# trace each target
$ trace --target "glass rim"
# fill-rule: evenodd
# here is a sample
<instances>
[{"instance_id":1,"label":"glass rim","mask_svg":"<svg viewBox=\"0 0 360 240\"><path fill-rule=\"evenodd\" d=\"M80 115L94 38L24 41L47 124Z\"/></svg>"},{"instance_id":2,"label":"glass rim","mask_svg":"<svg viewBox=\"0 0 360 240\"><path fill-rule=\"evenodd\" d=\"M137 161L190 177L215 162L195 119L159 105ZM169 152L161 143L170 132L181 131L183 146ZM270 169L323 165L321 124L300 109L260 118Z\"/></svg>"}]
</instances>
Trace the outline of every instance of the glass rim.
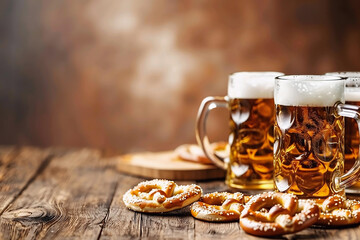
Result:
<instances>
[{"instance_id":1,"label":"glass rim","mask_svg":"<svg viewBox=\"0 0 360 240\"><path fill-rule=\"evenodd\" d=\"M279 76L275 77L275 80L295 81L317 81L315 82L324 81L344 81L348 78L345 77L329 75L282 75L284 76Z\"/></svg>"},{"instance_id":2,"label":"glass rim","mask_svg":"<svg viewBox=\"0 0 360 240\"><path fill-rule=\"evenodd\" d=\"M325 73L325 75L332 76L337 76L349 78L360 78L360 72L354 71L342 71L338 72L329 72Z\"/></svg>"},{"instance_id":3,"label":"glass rim","mask_svg":"<svg viewBox=\"0 0 360 240\"><path fill-rule=\"evenodd\" d=\"M350 71L343 71L341 72L331 72L325 73L325 75L338 76L344 77L346 78L346 82L345 85L347 90L349 89L353 89L360 88L360 72Z\"/></svg>"},{"instance_id":4,"label":"glass rim","mask_svg":"<svg viewBox=\"0 0 360 240\"><path fill-rule=\"evenodd\" d=\"M271 71L242 71L238 72L235 72L231 74L230 73L230 77L243 76L260 76L258 77L265 76L278 76L283 75L285 74L281 72Z\"/></svg>"}]
</instances>

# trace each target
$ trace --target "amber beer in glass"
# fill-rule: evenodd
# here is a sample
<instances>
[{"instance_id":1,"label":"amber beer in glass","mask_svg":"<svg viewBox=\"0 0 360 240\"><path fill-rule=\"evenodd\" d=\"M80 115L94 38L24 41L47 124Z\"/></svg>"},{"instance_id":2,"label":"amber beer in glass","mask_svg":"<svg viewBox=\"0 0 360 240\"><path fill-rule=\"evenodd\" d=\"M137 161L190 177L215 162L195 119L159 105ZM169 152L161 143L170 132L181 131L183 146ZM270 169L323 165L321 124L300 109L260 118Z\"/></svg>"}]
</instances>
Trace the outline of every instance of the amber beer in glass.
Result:
<instances>
[{"instance_id":1,"label":"amber beer in glass","mask_svg":"<svg viewBox=\"0 0 360 240\"><path fill-rule=\"evenodd\" d=\"M198 142L202 147L205 153L209 159L213 160L215 164L227 170L226 181L227 185L233 188L242 189L273 189L273 143L274 139L273 134L274 119L275 115L273 93L275 77L283 74L276 72L240 72L230 75L228 85L228 95L225 97L208 97L204 99L200 107L198 116L196 133ZM229 111L230 132L228 141L230 150L229 159L222 159L212 151L208 138L205 131L205 124L208 111L216 107L227 107Z\"/></svg>"},{"instance_id":2,"label":"amber beer in glass","mask_svg":"<svg viewBox=\"0 0 360 240\"><path fill-rule=\"evenodd\" d=\"M344 174L344 116L357 119L359 115L359 106L344 104L344 95L345 79L341 77L320 75L293 75L276 77L274 98L276 111L274 153L274 180L276 189L281 192L291 193L306 198L324 198L334 194L345 195L344 189L354 184L358 179L360 168L355 164L350 171Z\"/></svg>"},{"instance_id":3,"label":"amber beer in glass","mask_svg":"<svg viewBox=\"0 0 360 240\"><path fill-rule=\"evenodd\" d=\"M345 121L345 172L348 171L359 157L359 138L360 138L356 121L353 119L346 118ZM345 103L348 104L360 106L360 72L331 72L325 74L327 75L338 76L346 78L345 89ZM360 193L360 182L358 182L345 191L349 192L353 192Z\"/></svg>"}]
</instances>

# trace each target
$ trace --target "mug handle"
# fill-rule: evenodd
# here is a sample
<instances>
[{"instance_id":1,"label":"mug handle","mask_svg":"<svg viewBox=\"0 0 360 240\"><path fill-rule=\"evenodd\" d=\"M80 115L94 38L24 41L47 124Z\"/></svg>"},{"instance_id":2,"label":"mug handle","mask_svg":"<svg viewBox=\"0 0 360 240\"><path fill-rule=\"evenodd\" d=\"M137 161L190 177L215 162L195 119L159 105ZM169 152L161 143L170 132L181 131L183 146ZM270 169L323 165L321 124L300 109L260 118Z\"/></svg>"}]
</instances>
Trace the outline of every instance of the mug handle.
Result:
<instances>
[{"instance_id":1,"label":"mug handle","mask_svg":"<svg viewBox=\"0 0 360 240\"><path fill-rule=\"evenodd\" d=\"M359 180L360 176L360 155L358 158L351 169L345 174L341 176L335 178L335 187L339 190L349 187L356 183ZM337 113L341 116L355 119L357 123L359 132L360 134L360 107L355 105L346 104L338 103L336 106Z\"/></svg>"},{"instance_id":2,"label":"mug handle","mask_svg":"<svg viewBox=\"0 0 360 240\"><path fill-rule=\"evenodd\" d=\"M199 109L197 117L196 130L196 138L198 143L204 151L205 156L213 162L217 166L223 169L226 169L226 163L227 159L217 155L211 147L206 131L206 123L209 112L213 109L220 107L228 108L229 97L225 96L226 97L206 97L202 102Z\"/></svg>"}]
</instances>

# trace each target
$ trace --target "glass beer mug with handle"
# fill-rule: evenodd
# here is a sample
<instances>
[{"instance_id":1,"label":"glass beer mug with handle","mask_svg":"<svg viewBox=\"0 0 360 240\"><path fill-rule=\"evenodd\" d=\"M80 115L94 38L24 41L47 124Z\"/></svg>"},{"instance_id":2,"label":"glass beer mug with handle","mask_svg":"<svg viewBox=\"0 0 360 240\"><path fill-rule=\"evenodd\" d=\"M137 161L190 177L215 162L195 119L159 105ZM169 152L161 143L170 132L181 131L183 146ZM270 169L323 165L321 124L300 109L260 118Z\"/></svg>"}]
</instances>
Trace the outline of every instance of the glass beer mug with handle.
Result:
<instances>
[{"instance_id":1,"label":"glass beer mug with handle","mask_svg":"<svg viewBox=\"0 0 360 240\"><path fill-rule=\"evenodd\" d=\"M197 117L196 136L198 143L202 148L206 156L218 166L227 170L226 179L226 183L229 187L239 189L273 189L273 129L275 112L273 94L275 77L284 74L277 72L238 72L229 76L228 87L228 94L224 97L207 97L202 102ZM228 142L230 149L230 157L225 159L214 153L206 133L206 122L209 111L218 107L224 107L229 109L230 115L230 133Z\"/></svg>"},{"instance_id":2,"label":"glass beer mug with handle","mask_svg":"<svg viewBox=\"0 0 360 240\"><path fill-rule=\"evenodd\" d=\"M297 195L306 198L325 198L334 194L346 195L344 189L352 185L358 180L360 172L360 163L359 158L348 172L344 175L344 117L354 118L360 127L360 107L344 103L344 96L345 78L333 76L319 75L294 75L276 77L274 99L276 108L274 154L274 180L276 190Z\"/></svg>"},{"instance_id":3,"label":"glass beer mug with handle","mask_svg":"<svg viewBox=\"0 0 360 240\"><path fill-rule=\"evenodd\" d=\"M349 170L353 166L355 162L359 157L359 149L360 137L357 124L355 120L350 118L346 118L345 121L345 172ZM360 106L360 72L330 72L325 74L327 75L345 77L346 77L345 88L345 103ZM351 187L346 189L346 192L351 193L360 193L360 181L359 181Z\"/></svg>"}]
</instances>

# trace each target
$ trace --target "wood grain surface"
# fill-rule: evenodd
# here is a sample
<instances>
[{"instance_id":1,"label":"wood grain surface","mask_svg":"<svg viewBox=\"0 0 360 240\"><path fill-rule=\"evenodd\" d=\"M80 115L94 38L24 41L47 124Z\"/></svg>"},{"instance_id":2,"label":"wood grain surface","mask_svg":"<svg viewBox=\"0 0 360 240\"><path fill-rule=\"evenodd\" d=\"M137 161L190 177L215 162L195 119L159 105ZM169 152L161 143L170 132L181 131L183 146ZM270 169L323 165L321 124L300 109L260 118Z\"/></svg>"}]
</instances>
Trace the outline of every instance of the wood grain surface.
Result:
<instances>
[{"instance_id":1,"label":"wood grain surface","mask_svg":"<svg viewBox=\"0 0 360 240\"><path fill-rule=\"evenodd\" d=\"M117 164L117 169L122 172L131 174L147 178L154 178L174 180L207 180L224 178L225 174L225 171L213 165L196 163L188 161L181 160L174 151L167 151L163 152L148 152L124 155L116 158Z\"/></svg>"},{"instance_id":2,"label":"wood grain surface","mask_svg":"<svg viewBox=\"0 0 360 240\"><path fill-rule=\"evenodd\" d=\"M210 223L197 220L192 217L188 207L176 211L163 214L151 214L137 213L126 209L122 199L123 193L145 179L120 173L116 169L116 160L101 157L101 152L90 149L40 149L28 147L19 148L13 147L0 147L0 239L166 239L262 239L247 234L240 228L238 222L226 223ZM284 236L278 239L357 239L360 234L359 225L346 228L325 229L321 228L309 228L298 233ZM204 193L229 190L222 180L200 181L195 182L203 188ZM178 184L194 183L194 181L177 181Z\"/></svg>"}]
</instances>

